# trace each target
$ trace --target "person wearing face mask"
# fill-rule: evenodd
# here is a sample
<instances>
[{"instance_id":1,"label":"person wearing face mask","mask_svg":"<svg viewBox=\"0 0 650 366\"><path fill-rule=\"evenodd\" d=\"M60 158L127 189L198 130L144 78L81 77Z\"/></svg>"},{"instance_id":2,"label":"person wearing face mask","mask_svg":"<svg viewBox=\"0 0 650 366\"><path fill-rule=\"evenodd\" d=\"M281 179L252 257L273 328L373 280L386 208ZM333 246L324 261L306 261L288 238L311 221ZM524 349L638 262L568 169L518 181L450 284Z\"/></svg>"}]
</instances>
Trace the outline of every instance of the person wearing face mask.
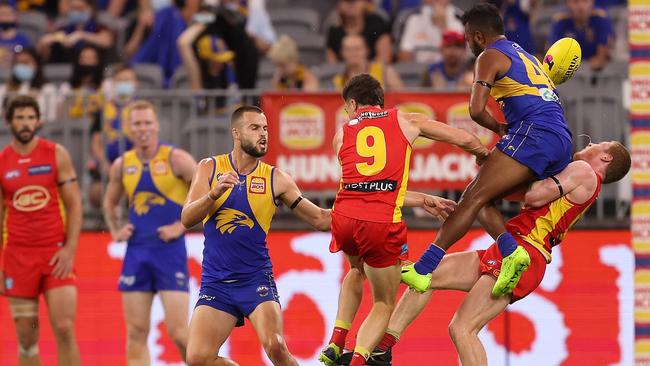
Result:
<instances>
[{"instance_id":1,"label":"person wearing face mask","mask_svg":"<svg viewBox=\"0 0 650 366\"><path fill-rule=\"evenodd\" d=\"M113 36L107 27L97 21L92 0L69 0L66 11L62 14L66 20L64 25L60 27L54 32L45 35L38 41L37 50L44 60L51 63L67 63L72 62L76 53L84 46L89 45L105 50L111 48L114 43Z\"/></svg>"},{"instance_id":2,"label":"person wearing face mask","mask_svg":"<svg viewBox=\"0 0 650 366\"><path fill-rule=\"evenodd\" d=\"M180 55L174 42L186 28L186 24L179 9L173 0L147 0L149 6L138 14L138 18L124 50L125 58L133 63L154 63L161 66L165 79L165 86L167 86L176 69L181 63Z\"/></svg>"},{"instance_id":3,"label":"person wearing face mask","mask_svg":"<svg viewBox=\"0 0 650 366\"><path fill-rule=\"evenodd\" d=\"M11 69L11 77L7 83L0 85L0 101L4 107L8 100L15 95L29 95L35 98L38 102L42 112L42 120L48 122L56 119L57 107L59 103L56 88L45 80L40 60L35 50L18 47L17 52L13 53L11 64L7 67Z\"/></svg>"},{"instance_id":4,"label":"person wearing face mask","mask_svg":"<svg viewBox=\"0 0 650 366\"><path fill-rule=\"evenodd\" d=\"M9 2L5 1L0 1L0 67L6 68L11 65L13 54L16 47L27 48L31 46L31 42L26 35L18 31L16 25L17 17L16 12Z\"/></svg>"},{"instance_id":5,"label":"person wearing face mask","mask_svg":"<svg viewBox=\"0 0 650 366\"><path fill-rule=\"evenodd\" d=\"M85 46L78 53L73 64L73 72L69 83L66 83L61 86L61 94L66 95L72 94L74 99L68 112L70 117L75 119L77 118L92 117L99 109L103 103L103 97L100 92L102 85L104 74L104 67L101 54L99 50L91 46Z\"/></svg>"},{"instance_id":6,"label":"person wearing face mask","mask_svg":"<svg viewBox=\"0 0 650 366\"><path fill-rule=\"evenodd\" d=\"M128 110L127 105L134 101L138 83L135 72L131 66L124 64L113 68L111 80L110 98L104 104L102 109L96 113L91 129L91 150L92 160L88 163L88 168L92 181L89 191L89 200L94 207L100 208L103 190L102 177L107 176L111 163L123 153L133 147L131 133L127 125L123 123L128 117Z\"/></svg>"},{"instance_id":7,"label":"person wearing face mask","mask_svg":"<svg viewBox=\"0 0 650 366\"><path fill-rule=\"evenodd\" d=\"M464 32L464 27L458 18L461 11L451 4L449 0L424 0L419 12L414 13L407 18L402 35L400 40L398 58L400 62L414 62L428 64L438 62L442 59L441 52L442 34L447 30L453 30L462 33Z\"/></svg>"}]
</instances>

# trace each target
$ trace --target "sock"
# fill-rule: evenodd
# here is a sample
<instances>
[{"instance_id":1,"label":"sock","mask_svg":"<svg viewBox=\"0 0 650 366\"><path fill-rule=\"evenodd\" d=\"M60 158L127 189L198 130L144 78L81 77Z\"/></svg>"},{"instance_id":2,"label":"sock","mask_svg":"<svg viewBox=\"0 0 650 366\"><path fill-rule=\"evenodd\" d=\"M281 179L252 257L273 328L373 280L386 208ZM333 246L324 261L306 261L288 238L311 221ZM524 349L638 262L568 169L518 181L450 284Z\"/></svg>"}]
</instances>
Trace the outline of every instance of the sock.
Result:
<instances>
[{"instance_id":1,"label":"sock","mask_svg":"<svg viewBox=\"0 0 650 366\"><path fill-rule=\"evenodd\" d=\"M446 252L441 248L436 245L437 244L432 243L414 266L417 273L424 275L431 273L436 269L439 263Z\"/></svg>"},{"instance_id":2,"label":"sock","mask_svg":"<svg viewBox=\"0 0 650 366\"><path fill-rule=\"evenodd\" d=\"M350 328L351 328L351 323L340 320L336 320L334 329L329 343L333 343L338 346L341 351L344 349L346 337Z\"/></svg>"},{"instance_id":3,"label":"sock","mask_svg":"<svg viewBox=\"0 0 650 366\"><path fill-rule=\"evenodd\" d=\"M391 329L387 329L382 339L377 347L380 350L384 352L388 351L398 342L399 338L399 334Z\"/></svg>"},{"instance_id":4,"label":"sock","mask_svg":"<svg viewBox=\"0 0 650 366\"><path fill-rule=\"evenodd\" d=\"M350 366L364 366L366 362L370 355L370 352L366 349L360 346L356 346L354 350L354 353L351 361L349 365Z\"/></svg>"},{"instance_id":5,"label":"sock","mask_svg":"<svg viewBox=\"0 0 650 366\"><path fill-rule=\"evenodd\" d=\"M514 237L508 232L504 232L497 238L496 242L502 257L506 257L513 253L517 249L518 244Z\"/></svg>"}]
</instances>

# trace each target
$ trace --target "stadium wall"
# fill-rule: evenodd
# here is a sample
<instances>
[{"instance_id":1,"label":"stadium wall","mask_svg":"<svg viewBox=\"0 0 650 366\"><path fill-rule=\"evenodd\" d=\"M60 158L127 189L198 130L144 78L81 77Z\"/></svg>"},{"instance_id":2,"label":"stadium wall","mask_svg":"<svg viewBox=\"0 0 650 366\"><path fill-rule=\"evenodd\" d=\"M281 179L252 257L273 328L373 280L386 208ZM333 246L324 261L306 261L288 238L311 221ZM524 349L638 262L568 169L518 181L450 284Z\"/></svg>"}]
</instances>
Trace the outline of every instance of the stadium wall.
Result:
<instances>
[{"instance_id":1,"label":"stadium wall","mask_svg":"<svg viewBox=\"0 0 650 366\"><path fill-rule=\"evenodd\" d=\"M553 252L553 260L539 289L527 298L513 305L507 314L490 323L479 335L488 348L489 365L632 365L634 361L634 336L633 297L634 255L630 243L630 232L626 230L609 231L575 231ZM319 365L314 358L328 340L335 318L339 288L347 268L342 255L328 253L330 233L296 232L271 232L268 241L283 310L286 338L290 349L303 366ZM111 242L108 233L82 233L76 265L78 279L79 299L76 330L84 365L124 365L125 333L120 296L116 288L126 244ZM395 349L394 365L424 365L423 360L435 360L438 365L457 365L458 360L446 328L464 294L457 292L441 291L433 296L432 302L418 320L408 329ZM222 350L222 354L232 357L243 366L269 365L251 327L247 325L235 331ZM153 307L151 332L149 342L154 365L181 365L177 351L165 333L161 305L157 299ZM16 366L16 340L6 301L3 297L0 301L0 365ZM189 234L187 240L191 277L191 305L197 300L204 237L199 234ZM41 304L41 337L40 348L44 365L56 365L55 345L45 307ZM454 251L484 248L493 242L481 230L473 230L454 246ZM435 234L431 231L413 231L409 233L411 257L418 258ZM365 315L370 309L369 294L367 287L361 313Z\"/></svg>"}]
</instances>

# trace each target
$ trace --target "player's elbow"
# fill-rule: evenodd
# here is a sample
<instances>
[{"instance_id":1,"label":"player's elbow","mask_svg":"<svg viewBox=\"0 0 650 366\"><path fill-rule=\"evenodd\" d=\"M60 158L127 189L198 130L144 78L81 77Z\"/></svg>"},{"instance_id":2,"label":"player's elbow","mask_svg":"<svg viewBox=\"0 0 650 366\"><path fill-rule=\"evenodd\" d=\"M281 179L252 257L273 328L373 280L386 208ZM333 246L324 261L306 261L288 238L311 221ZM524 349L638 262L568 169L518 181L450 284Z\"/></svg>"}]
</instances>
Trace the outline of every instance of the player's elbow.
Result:
<instances>
[{"instance_id":1,"label":"player's elbow","mask_svg":"<svg viewBox=\"0 0 650 366\"><path fill-rule=\"evenodd\" d=\"M530 191L525 194L524 201L525 206L530 207L539 207L545 204L547 202L544 202L541 196L532 191Z\"/></svg>"},{"instance_id":2,"label":"player's elbow","mask_svg":"<svg viewBox=\"0 0 650 366\"><path fill-rule=\"evenodd\" d=\"M185 208L182 210L181 217L181 223L186 230L190 229L197 224L197 220L191 216L189 212Z\"/></svg>"},{"instance_id":3,"label":"player's elbow","mask_svg":"<svg viewBox=\"0 0 650 366\"><path fill-rule=\"evenodd\" d=\"M469 111L470 117L474 120L475 120L479 119L484 110L484 108L485 107L474 104L470 104Z\"/></svg>"},{"instance_id":4,"label":"player's elbow","mask_svg":"<svg viewBox=\"0 0 650 366\"><path fill-rule=\"evenodd\" d=\"M331 216L329 212L329 210L325 210L321 209L321 214L318 220L314 226L316 230L321 231L329 231L331 228Z\"/></svg>"}]
</instances>

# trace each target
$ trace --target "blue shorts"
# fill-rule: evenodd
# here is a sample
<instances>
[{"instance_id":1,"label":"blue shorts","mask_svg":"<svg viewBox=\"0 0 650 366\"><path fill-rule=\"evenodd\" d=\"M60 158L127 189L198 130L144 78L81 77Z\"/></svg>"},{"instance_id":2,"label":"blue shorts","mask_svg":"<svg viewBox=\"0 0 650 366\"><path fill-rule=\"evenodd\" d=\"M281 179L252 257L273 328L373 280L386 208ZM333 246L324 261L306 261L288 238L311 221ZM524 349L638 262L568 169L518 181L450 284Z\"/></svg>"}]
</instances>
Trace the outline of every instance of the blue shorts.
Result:
<instances>
[{"instance_id":1,"label":"blue shorts","mask_svg":"<svg viewBox=\"0 0 650 366\"><path fill-rule=\"evenodd\" d=\"M531 169L540 180L557 174L563 170L572 160L573 151L571 138L568 132L557 132L550 129L538 128L539 123L523 121L508 129L508 133L502 137L496 145L497 148L505 154Z\"/></svg>"},{"instance_id":2,"label":"blue shorts","mask_svg":"<svg viewBox=\"0 0 650 366\"><path fill-rule=\"evenodd\" d=\"M244 318L249 316L256 308L260 304L269 301L274 301L279 303L279 298L272 271L268 270L264 270L257 273L249 279L232 281L202 282L199 297L196 306L205 305L230 314L237 318L237 322L236 326L244 326Z\"/></svg>"},{"instance_id":3,"label":"blue shorts","mask_svg":"<svg viewBox=\"0 0 650 366\"><path fill-rule=\"evenodd\" d=\"M126 252L118 287L120 291L142 291L147 292L170 291L182 291L189 292L188 283L189 279L188 270L187 255L184 242L167 246L143 247L129 245Z\"/></svg>"}]
</instances>

